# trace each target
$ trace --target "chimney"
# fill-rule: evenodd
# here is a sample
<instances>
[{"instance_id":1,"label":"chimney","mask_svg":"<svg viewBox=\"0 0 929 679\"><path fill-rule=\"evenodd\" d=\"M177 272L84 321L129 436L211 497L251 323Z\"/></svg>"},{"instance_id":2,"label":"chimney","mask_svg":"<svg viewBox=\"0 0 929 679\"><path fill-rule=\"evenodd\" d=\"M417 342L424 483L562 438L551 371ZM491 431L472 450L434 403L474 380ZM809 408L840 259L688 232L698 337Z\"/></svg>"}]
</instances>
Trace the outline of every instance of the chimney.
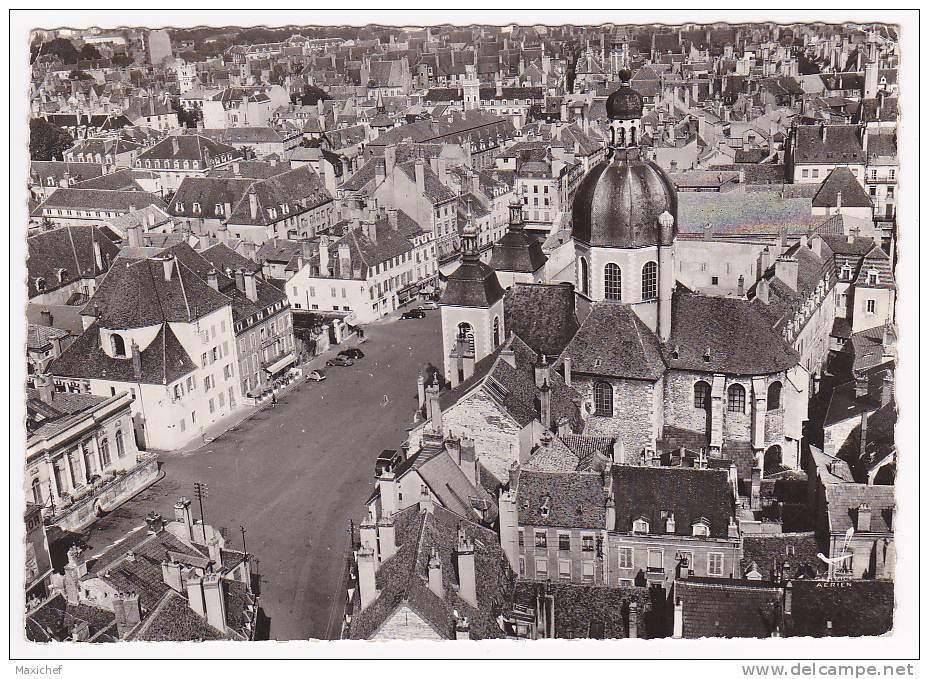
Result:
<instances>
[{"instance_id":1,"label":"chimney","mask_svg":"<svg viewBox=\"0 0 929 679\"><path fill-rule=\"evenodd\" d=\"M395 554L397 550L395 530L394 524L392 519L385 516L380 519L377 524L377 531L379 538L380 553L382 562L387 560Z\"/></svg>"},{"instance_id":2,"label":"chimney","mask_svg":"<svg viewBox=\"0 0 929 679\"><path fill-rule=\"evenodd\" d=\"M351 253L350 246L345 242L339 244L338 248L339 266L339 278L351 278L352 274L351 267Z\"/></svg>"},{"instance_id":3,"label":"chimney","mask_svg":"<svg viewBox=\"0 0 929 679\"><path fill-rule=\"evenodd\" d=\"M141 247L141 238L140 234L141 230L141 226L137 224L133 224L127 227L127 238L130 247Z\"/></svg>"},{"instance_id":4,"label":"chimney","mask_svg":"<svg viewBox=\"0 0 929 679\"><path fill-rule=\"evenodd\" d=\"M422 159L417 159L415 163L415 177L416 189L418 194L425 194L425 189L424 185L425 179L425 167Z\"/></svg>"},{"instance_id":5,"label":"chimney","mask_svg":"<svg viewBox=\"0 0 929 679\"><path fill-rule=\"evenodd\" d=\"M606 499L605 512L605 525L604 529L608 531L616 530L616 514L614 497L611 495Z\"/></svg>"},{"instance_id":6,"label":"chimney","mask_svg":"<svg viewBox=\"0 0 929 679\"><path fill-rule=\"evenodd\" d=\"M213 290L218 292L218 274L215 268L211 267L207 274L207 283Z\"/></svg>"},{"instance_id":7,"label":"chimney","mask_svg":"<svg viewBox=\"0 0 929 679\"><path fill-rule=\"evenodd\" d=\"M470 640L470 627L467 617L456 619L455 630L455 640Z\"/></svg>"},{"instance_id":8,"label":"chimney","mask_svg":"<svg viewBox=\"0 0 929 679\"><path fill-rule=\"evenodd\" d=\"M855 395L856 399L866 398L869 394L869 381L867 376L857 376L855 379Z\"/></svg>"},{"instance_id":9,"label":"chimney","mask_svg":"<svg viewBox=\"0 0 929 679\"><path fill-rule=\"evenodd\" d=\"M126 592L124 593L118 593L114 596L113 607L118 636L123 639L139 625L141 618L140 604L137 592Z\"/></svg>"},{"instance_id":10,"label":"chimney","mask_svg":"<svg viewBox=\"0 0 929 679\"><path fill-rule=\"evenodd\" d=\"M214 564L217 569L222 567L222 545L215 534L210 537L207 544L209 559Z\"/></svg>"},{"instance_id":11,"label":"chimney","mask_svg":"<svg viewBox=\"0 0 929 679\"><path fill-rule=\"evenodd\" d=\"M428 489L425 485L422 485L418 506L419 511L422 512L433 513L434 509L434 503L433 498Z\"/></svg>"},{"instance_id":12,"label":"chimney","mask_svg":"<svg viewBox=\"0 0 929 679\"><path fill-rule=\"evenodd\" d=\"M89 640L90 636L90 629L88 621L82 621L72 626L70 634L70 640L78 642L84 642Z\"/></svg>"},{"instance_id":13,"label":"chimney","mask_svg":"<svg viewBox=\"0 0 929 679\"><path fill-rule=\"evenodd\" d=\"M398 231L398 209L394 208L390 208L387 210L388 222L390 228L394 231Z\"/></svg>"},{"instance_id":14,"label":"chimney","mask_svg":"<svg viewBox=\"0 0 929 679\"><path fill-rule=\"evenodd\" d=\"M872 509L870 505L866 503L861 503L857 509L856 523L855 532L870 532L872 529Z\"/></svg>"},{"instance_id":15,"label":"chimney","mask_svg":"<svg viewBox=\"0 0 929 679\"><path fill-rule=\"evenodd\" d=\"M683 606L681 598L675 598L673 610L673 629L672 638L683 638Z\"/></svg>"},{"instance_id":16,"label":"chimney","mask_svg":"<svg viewBox=\"0 0 929 679\"><path fill-rule=\"evenodd\" d=\"M459 584L458 595L476 609L478 606L476 587L475 554L473 542L468 537L459 523L456 552Z\"/></svg>"},{"instance_id":17,"label":"chimney","mask_svg":"<svg viewBox=\"0 0 929 679\"><path fill-rule=\"evenodd\" d=\"M85 561L82 557L82 549L74 544L67 552L68 561L64 568L64 583L65 597L69 604L76 605L80 603L80 580L87 572L87 566Z\"/></svg>"},{"instance_id":18,"label":"chimney","mask_svg":"<svg viewBox=\"0 0 929 679\"><path fill-rule=\"evenodd\" d=\"M172 155L177 156L179 153L179 144L177 135L172 135L171 138L172 151Z\"/></svg>"},{"instance_id":19,"label":"chimney","mask_svg":"<svg viewBox=\"0 0 929 679\"><path fill-rule=\"evenodd\" d=\"M236 269L234 273L236 288L240 291L245 292L244 269Z\"/></svg>"},{"instance_id":20,"label":"chimney","mask_svg":"<svg viewBox=\"0 0 929 679\"><path fill-rule=\"evenodd\" d=\"M219 631L226 632L226 601L223 581L219 573L204 573L202 580L202 589L206 612L205 618L210 625Z\"/></svg>"},{"instance_id":21,"label":"chimney","mask_svg":"<svg viewBox=\"0 0 929 679\"><path fill-rule=\"evenodd\" d=\"M432 432L438 435L442 435L442 411L439 396L439 388L437 382L432 382L426 389L427 415L430 421Z\"/></svg>"},{"instance_id":22,"label":"chimney","mask_svg":"<svg viewBox=\"0 0 929 679\"><path fill-rule=\"evenodd\" d=\"M142 374L141 356L138 344L136 343L135 339L132 339L130 347L131 351L131 357L134 376L136 381L140 381Z\"/></svg>"},{"instance_id":23,"label":"chimney","mask_svg":"<svg viewBox=\"0 0 929 679\"><path fill-rule=\"evenodd\" d=\"M166 555L166 559L161 563L163 582L172 589L178 592L184 592L184 587L181 574L182 569L182 565Z\"/></svg>"},{"instance_id":24,"label":"chimney","mask_svg":"<svg viewBox=\"0 0 929 679\"><path fill-rule=\"evenodd\" d=\"M762 303L767 304L769 303L769 284L766 278L762 277L756 285L756 296Z\"/></svg>"},{"instance_id":25,"label":"chimney","mask_svg":"<svg viewBox=\"0 0 929 679\"><path fill-rule=\"evenodd\" d=\"M744 297L745 291L745 280L744 275L740 275L737 282L737 297Z\"/></svg>"},{"instance_id":26,"label":"chimney","mask_svg":"<svg viewBox=\"0 0 929 679\"><path fill-rule=\"evenodd\" d=\"M258 298L257 291L257 287L255 273L250 270L244 270L243 275L245 293L248 299L253 302L257 302Z\"/></svg>"},{"instance_id":27,"label":"chimney","mask_svg":"<svg viewBox=\"0 0 929 679\"><path fill-rule=\"evenodd\" d=\"M881 385L881 405L884 406L888 405L893 399L894 394L893 393L894 387L893 376L889 370L884 373Z\"/></svg>"},{"instance_id":28,"label":"chimney","mask_svg":"<svg viewBox=\"0 0 929 679\"><path fill-rule=\"evenodd\" d=\"M758 466L752 467L751 475L750 498L750 508L753 510L761 510L761 497L760 493L761 485L761 475L762 469Z\"/></svg>"},{"instance_id":29,"label":"chimney","mask_svg":"<svg viewBox=\"0 0 929 679\"><path fill-rule=\"evenodd\" d=\"M469 438L461 438L459 445L459 464L462 471L475 489L480 487L478 460L474 441Z\"/></svg>"},{"instance_id":30,"label":"chimney","mask_svg":"<svg viewBox=\"0 0 929 679\"><path fill-rule=\"evenodd\" d=\"M572 385L573 374L572 376L573 359L570 357L565 357L563 360L563 366L564 378L565 384L569 387L573 386Z\"/></svg>"},{"instance_id":31,"label":"chimney","mask_svg":"<svg viewBox=\"0 0 929 679\"><path fill-rule=\"evenodd\" d=\"M420 410L424 407L426 400L425 383L425 379L421 372L417 378L417 392L418 406Z\"/></svg>"},{"instance_id":32,"label":"chimney","mask_svg":"<svg viewBox=\"0 0 929 679\"><path fill-rule=\"evenodd\" d=\"M670 339L672 318L672 299L675 282L673 249L674 235L673 231L674 219L670 212L664 211L658 218L660 228L659 257L659 270L658 329L660 338L664 341Z\"/></svg>"},{"instance_id":33,"label":"chimney","mask_svg":"<svg viewBox=\"0 0 929 679\"><path fill-rule=\"evenodd\" d=\"M386 160L373 159L375 174L375 188L381 185L386 179L387 172L386 169Z\"/></svg>"},{"instance_id":34,"label":"chimney","mask_svg":"<svg viewBox=\"0 0 929 679\"><path fill-rule=\"evenodd\" d=\"M509 364L512 368L516 369L516 364L515 353L512 348L508 346L500 351L499 355L502 360Z\"/></svg>"},{"instance_id":35,"label":"chimney","mask_svg":"<svg viewBox=\"0 0 929 679\"><path fill-rule=\"evenodd\" d=\"M174 269L174 258L173 254L168 254L163 257L162 260L164 276L165 281L171 281Z\"/></svg>"},{"instance_id":36,"label":"chimney","mask_svg":"<svg viewBox=\"0 0 929 679\"><path fill-rule=\"evenodd\" d=\"M442 576L442 564L437 550L434 546L428 564L428 587L439 598L444 599L445 591Z\"/></svg>"},{"instance_id":37,"label":"chimney","mask_svg":"<svg viewBox=\"0 0 929 679\"><path fill-rule=\"evenodd\" d=\"M376 482L381 496L381 515L385 517L390 517L398 510L397 501L397 486L395 477L393 471L389 469L385 469L381 473Z\"/></svg>"},{"instance_id":38,"label":"chimney","mask_svg":"<svg viewBox=\"0 0 929 679\"><path fill-rule=\"evenodd\" d=\"M384 150L384 169L386 174L389 175L393 170L396 164L396 146L387 146Z\"/></svg>"},{"instance_id":39,"label":"chimney","mask_svg":"<svg viewBox=\"0 0 929 679\"><path fill-rule=\"evenodd\" d=\"M152 535L156 535L164 529L164 522L160 514L153 511L151 511L146 517L147 534Z\"/></svg>"},{"instance_id":40,"label":"chimney","mask_svg":"<svg viewBox=\"0 0 929 679\"><path fill-rule=\"evenodd\" d=\"M248 192L249 204L250 216L252 220L257 219L258 213L258 199L256 191L254 185L250 185Z\"/></svg>"},{"instance_id":41,"label":"chimney","mask_svg":"<svg viewBox=\"0 0 929 679\"><path fill-rule=\"evenodd\" d=\"M796 291L798 287L798 282L799 264L798 260L794 257L786 255L781 255L777 260L775 264L775 275L793 290Z\"/></svg>"},{"instance_id":42,"label":"chimney","mask_svg":"<svg viewBox=\"0 0 929 679\"><path fill-rule=\"evenodd\" d=\"M638 620L638 605L636 601L632 601L629 605L628 614L628 629L627 638L633 639L637 638Z\"/></svg>"},{"instance_id":43,"label":"chimney","mask_svg":"<svg viewBox=\"0 0 929 679\"><path fill-rule=\"evenodd\" d=\"M324 235L319 238L318 248L319 258L319 273L320 277L329 277L329 245L328 238Z\"/></svg>"},{"instance_id":44,"label":"chimney","mask_svg":"<svg viewBox=\"0 0 929 679\"><path fill-rule=\"evenodd\" d=\"M690 564L689 558L683 554L676 565L676 578L680 580L687 580L689 577L692 564Z\"/></svg>"},{"instance_id":45,"label":"chimney","mask_svg":"<svg viewBox=\"0 0 929 679\"><path fill-rule=\"evenodd\" d=\"M175 521L181 523L185 528L184 536L190 541L193 537L193 520L190 507L191 503L189 499L185 497L180 497L174 506L175 514Z\"/></svg>"},{"instance_id":46,"label":"chimney","mask_svg":"<svg viewBox=\"0 0 929 679\"><path fill-rule=\"evenodd\" d=\"M93 246L95 266L98 271L102 271L104 269L104 265L102 253L99 242L97 240L93 240Z\"/></svg>"},{"instance_id":47,"label":"chimney","mask_svg":"<svg viewBox=\"0 0 929 679\"><path fill-rule=\"evenodd\" d=\"M38 374L35 378L36 387L40 400L45 403L49 404L53 403L55 390L51 377L45 374Z\"/></svg>"}]
</instances>

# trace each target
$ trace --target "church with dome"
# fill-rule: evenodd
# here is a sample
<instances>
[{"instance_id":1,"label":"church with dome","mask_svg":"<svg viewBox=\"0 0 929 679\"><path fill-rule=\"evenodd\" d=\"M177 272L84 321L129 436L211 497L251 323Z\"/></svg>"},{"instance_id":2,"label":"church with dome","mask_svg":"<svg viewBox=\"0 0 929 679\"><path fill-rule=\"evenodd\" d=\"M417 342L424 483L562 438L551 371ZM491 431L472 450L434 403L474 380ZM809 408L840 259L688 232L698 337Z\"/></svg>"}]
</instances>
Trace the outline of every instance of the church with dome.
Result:
<instances>
[{"instance_id":1,"label":"church with dome","mask_svg":"<svg viewBox=\"0 0 929 679\"><path fill-rule=\"evenodd\" d=\"M590 169L575 191L570 217L574 266L564 268L556 277L513 277L511 262L533 262L525 267L544 271L544 255L516 227L505 243L497 243L489 264L480 262L466 226L462 264L449 278L441 302L445 376L453 385L450 406L465 397L517 339L535 352L534 364L548 365L573 394L579 416L571 426L571 434L614 438L619 452L617 462L646 465L663 454L689 451L714 467L729 469L734 482L750 479L757 469L768 475L799 467L801 440L815 365L803 360L810 326L833 322L816 315L833 306L836 275L830 268L832 259L815 236L789 245L759 248L754 280L740 277L737 293L715 294L681 283L677 194L670 179L641 145L642 98L630 87L627 71L618 90L607 99L611 143L607 159ZM708 240L706 257L727 256ZM570 289L570 309L565 312L566 286ZM555 429L548 421L542 428Z\"/></svg>"}]
</instances>

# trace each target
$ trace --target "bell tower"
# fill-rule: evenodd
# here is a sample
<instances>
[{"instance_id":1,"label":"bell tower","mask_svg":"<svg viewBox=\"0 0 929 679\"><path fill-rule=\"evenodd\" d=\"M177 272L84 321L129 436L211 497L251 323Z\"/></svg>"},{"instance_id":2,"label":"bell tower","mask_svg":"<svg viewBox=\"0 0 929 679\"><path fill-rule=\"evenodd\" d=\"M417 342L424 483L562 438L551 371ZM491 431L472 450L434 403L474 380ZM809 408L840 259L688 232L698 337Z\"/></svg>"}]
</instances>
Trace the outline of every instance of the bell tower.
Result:
<instances>
[{"instance_id":1,"label":"bell tower","mask_svg":"<svg viewBox=\"0 0 929 679\"><path fill-rule=\"evenodd\" d=\"M442 323L444 374L453 387L468 379L473 374L475 364L495 350L505 339L503 291L494 269L480 261L477 246L477 233L469 213L462 235L462 263L449 277L439 303Z\"/></svg>"},{"instance_id":2,"label":"bell tower","mask_svg":"<svg viewBox=\"0 0 929 679\"><path fill-rule=\"evenodd\" d=\"M632 73L627 69L623 69L618 73L621 83L620 88L611 94L606 105L611 133L611 146L616 149L622 149L639 146L641 138L641 121L643 109L643 101L641 96L631 88L630 83Z\"/></svg>"}]
</instances>

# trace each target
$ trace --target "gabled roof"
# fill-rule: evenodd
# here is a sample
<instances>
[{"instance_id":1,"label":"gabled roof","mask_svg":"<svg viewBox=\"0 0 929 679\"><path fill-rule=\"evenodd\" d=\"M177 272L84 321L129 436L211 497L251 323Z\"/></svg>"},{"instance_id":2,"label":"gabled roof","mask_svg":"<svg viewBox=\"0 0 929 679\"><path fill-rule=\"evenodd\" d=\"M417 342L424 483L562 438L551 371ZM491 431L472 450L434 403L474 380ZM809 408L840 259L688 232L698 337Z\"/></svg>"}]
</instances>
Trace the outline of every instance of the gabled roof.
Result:
<instances>
[{"instance_id":1,"label":"gabled roof","mask_svg":"<svg viewBox=\"0 0 929 679\"><path fill-rule=\"evenodd\" d=\"M824 484L828 529L833 533L844 533L850 528L856 528L858 507L863 503L870 505L872 514L871 523L871 532L880 533L893 533L893 512L895 505L895 487L887 485L872 485L853 483Z\"/></svg>"},{"instance_id":2,"label":"gabled roof","mask_svg":"<svg viewBox=\"0 0 929 679\"><path fill-rule=\"evenodd\" d=\"M514 227L512 224L505 234L494 244L490 264L495 270L512 272L533 273L544 267L548 259L542 250L541 243L535 238L526 234L521 225Z\"/></svg>"},{"instance_id":3,"label":"gabled roof","mask_svg":"<svg viewBox=\"0 0 929 679\"><path fill-rule=\"evenodd\" d=\"M735 516L727 470L629 465L613 465L613 490L616 506L615 531L626 533L632 532L634 521L644 516L648 522L650 534L666 534L665 520L673 513L675 521L675 535L692 535L692 524L702 517L708 519L711 538L728 538L729 520Z\"/></svg>"},{"instance_id":4,"label":"gabled roof","mask_svg":"<svg viewBox=\"0 0 929 679\"><path fill-rule=\"evenodd\" d=\"M847 167L835 167L822 183L812 202L813 207L838 207L838 196L841 195L841 207L855 207L872 208L872 202L865 190Z\"/></svg>"},{"instance_id":5,"label":"gabled roof","mask_svg":"<svg viewBox=\"0 0 929 679\"><path fill-rule=\"evenodd\" d=\"M798 126L794 155L794 162L804 164L832 164L865 163L866 159L858 126L854 125L829 125L825 126Z\"/></svg>"},{"instance_id":6,"label":"gabled roof","mask_svg":"<svg viewBox=\"0 0 929 679\"><path fill-rule=\"evenodd\" d=\"M782 591L780 587L767 582L731 579L707 578L690 578L675 582L675 594L683 603L683 638L719 637L764 638L774 636L781 621Z\"/></svg>"},{"instance_id":7,"label":"gabled roof","mask_svg":"<svg viewBox=\"0 0 929 679\"><path fill-rule=\"evenodd\" d=\"M655 381L665 373L665 364L658 339L629 306L618 302L592 303L590 311L562 354L560 363L567 357L572 358L572 370L579 373L623 379L634 379Z\"/></svg>"},{"instance_id":8,"label":"gabled roof","mask_svg":"<svg viewBox=\"0 0 929 679\"><path fill-rule=\"evenodd\" d=\"M543 526L602 530L606 529L606 506L607 494L601 474L592 472L556 472L522 469L519 473L517 489L518 524L525 526Z\"/></svg>"},{"instance_id":9,"label":"gabled roof","mask_svg":"<svg viewBox=\"0 0 929 679\"><path fill-rule=\"evenodd\" d=\"M556 285L516 283L505 291L504 302L505 327L514 333L536 353L550 357L560 356L579 328L575 307L575 294L572 286L565 284Z\"/></svg>"}]
</instances>

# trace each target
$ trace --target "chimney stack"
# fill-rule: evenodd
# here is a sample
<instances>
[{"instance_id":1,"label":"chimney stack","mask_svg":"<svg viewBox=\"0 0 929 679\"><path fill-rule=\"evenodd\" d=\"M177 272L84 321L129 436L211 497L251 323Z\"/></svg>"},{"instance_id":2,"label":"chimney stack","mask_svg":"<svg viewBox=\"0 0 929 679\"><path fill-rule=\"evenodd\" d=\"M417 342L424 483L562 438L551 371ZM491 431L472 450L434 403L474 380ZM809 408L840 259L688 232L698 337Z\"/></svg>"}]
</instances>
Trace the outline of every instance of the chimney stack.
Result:
<instances>
[{"instance_id":1,"label":"chimney stack","mask_svg":"<svg viewBox=\"0 0 929 679\"><path fill-rule=\"evenodd\" d=\"M636 601L632 601L629 605L628 616L628 631L627 638L637 638L638 620L638 605Z\"/></svg>"},{"instance_id":2,"label":"chimney stack","mask_svg":"<svg viewBox=\"0 0 929 679\"><path fill-rule=\"evenodd\" d=\"M351 264L351 251L348 243L340 243L338 247L339 267L339 277L350 279L352 275Z\"/></svg>"},{"instance_id":3,"label":"chimney stack","mask_svg":"<svg viewBox=\"0 0 929 679\"><path fill-rule=\"evenodd\" d=\"M666 210L658 218L660 230L659 253L659 265L658 334L662 340L666 341L670 338L672 317L672 296L675 283L673 246L674 238L673 228L674 224L674 217Z\"/></svg>"},{"instance_id":4,"label":"chimney stack","mask_svg":"<svg viewBox=\"0 0 929 679\"><path fill-rule=\"evenodd\" d=\"M415 167L415 180L417 193L421 195L425 193L424 178L425 168L423 160L421 158L416 160L414 167Z\"/></svg>"},{"instance_id":5,"label":"chimney stack","mask_svg":"<svg viewBox=\"0 0 929 679\"><path fill-rule=\"evenodd\" d=\"M799 261L796 258L788 255L781 255L777 260L775 266L775 275L793 290L796 291L798 287Z\"/></svg>"},{"instance_id":6,"label":"chimney stack","mask_svg":"<svg viewBox=\"0 0 929 679\"><path fill-rule=\"evenodd\" d=\"M459 465L465 475L471 484L476 488L480 487L480 477L478 463L478 457L473 439L463 437L459 443Z\"/></svg>"},{"instance_id":7,"label":"chimney stack","mask_svg":"<svg viewBox=\"0 0 929 679\"><path fill-rule=\"evenodd\" d=\"M136 592L123 592L115 594L113 602L113 608L118 635L122 640L139 625L141 618L141 613L138 595Z\"/></svg>"},{"instance_id":8,"label":"chimney stack","mask_svg":"<svg viewBox=\"0 0 929 679\"><path fill-rule=\"evenodd\" d=\"M253 184L251 185L248 191L250 218L253 220L257 219L258 213L258 199L256 191Z\"/></svg>"},{"instance_id":9,"label":"chimney stack","mask_svg":"<svg viewBox=\"0 0 929 679\"><path fill-rule=\"evenodd\" d=\"M251 302L257 302L258 299L256 278L254 272L250 270L246 270L242 272L243 274L244 291L247 297Z\"/></svg>"},{"instance_id":10,"label":"chimney stack","mask_svg":"<svg viewBox=\"0 0 929 679\"><path fill-rule=\"evenodd\" d=\"M476 609L478 605L476 587L475 555L473 542L468 537L459 523L456 552L459 582L459 596Z\"/></svg>"},{"instance_id":11,"label":"chimney stack","mask_svg":"<svg viewBox=\"0 0 929 679\"><path fill-rule=\"evenodd\" d=\"M49 404L53 402L55 390L51 377L46 374L37 374L35 378L35 382L39 397L42 402Z\"/></svg>"},{"instance_id":12,"label":"chimney stack","mask_svg":"<svg viewBox=\"0 0 929 679\"><path fill-rule=\"evenodd\" d=\"M377 524L377 532L379 539L381 562L385 561L394 555L397 550L395 527L392 519L385 516L380 519Z\"/></svg>"},{"instance_id":13,"label":"chimney stack","mask_svg":"<svg viewBox=\"0 0 929 679\"><path fill-rule=\"evenodd\" d=\"M563 360L564 381L567 386L570 387L572 386L572 381L573 377L572 373L573 363L573 359L567 355Z\"/></svg>"},{"instance_id":14,"label":"chimney stack","mask_svg":"<svg viewBox=\"0 0 929 679\"><path fill-rule=\"evenodd\" d=\"M174 254L168 254L163 257L162 260L164 276L165 281L171 281L172 279L174 268Z\"/></svg>"},{"instance_id":15,"label":"chimney stack","mask_svg":"<svg viewBox=\"0 0 929 679\"><path fill-rule=\"evenodd\" d=\"M137 224L129 225L126 230L127 234L128 243L130 247L141 247L141 234L140 236L141 226Z\"/></svg>"},{"instance_id":16,"label":"chimney stack","mask_svg":"<svg viewBox=\"0 0 929 679\"><path fill-rule=\"evenodd\" d=\"M207 280L208 284L213 290L218 292L218 274L215 268L211 267L207 274Z\"/></svg>"},{"instance_id":17,"label":"chimney stack","mask_svg":"<svg viewBox=\"0 0 929 679\"><path fill-rule=\"evenodd\" d=\"M130 347L131 351L131 357L134 376L136 381L140 381L142 374L141 356L139 347L134 338L132 339Z\"/></svg>"},{"instance_id":18,"label":"chimney stack","mask_svg":"<svg viewBox=\"0 0 929 679\"><path fill-rule=\"evenodd\" d=\"M163 582L172 589L178 592L184 592L184 586L182 576L182 565L172 559L166 553L166 559L161 562Z\"/></svg>"},{"instance_id":19,"label":"chimney stack","mask_svg":"<svg viewBox=\"0 0 929 679\"><path fill-rule=\"evenodd\" d=\"M881 398L882 407L888 405L893 399L894 381L891 373L888 369L884 374L882 381Z\"/></svg>"},{"instance_id":20,"label":"chimney stack","mask_svg":"<svg viewBox=\"0 0 929 679\"><path fill-rule=\"evenodd\" d=\"M862 503L857 507L856 525L855 532L870 532L872 529L872 507L867 503Z\"/></svg>"},{"instance_id":21,"label":"chimney stack","mask_svg":"<svg viewBox=\"0 0 929 679\"><path fill-rule=\"evenodd\" d=\"M191 509L190 510L191 503L189 499L185 497L180 497L174 506L175 514L175 521L182 524L184 529L183 534L188 541L193 539L193 521Z\"/></svg>"},{"instance_id":22,"label":"chimney stack","mask_svg":"<svg viewBox=\"0 0 929 679\"><path fill-rule=\"evenodd\" d=\"M327 277L330 275L329 270L329 245L328 236L322 235L319 239L318 247L319 259L319 273L320 277Z\"/></svg>"},{"instance_id":23,"label":"chimney stack","mask_svg":"<svg viewBox=\"0 0 929 679\"><path fill-rule=\"evenodd\" d=\"M434 546L428 564L428 587L437 597L444 599L445 593L442 575L442 564L437 550Z\"/></svg>"},{"instance_id":24,"label":"chimney stack","mask_svg":"<svg viewBox=\"0 0 929 679\"><path fill-rule=\"evenodd\" d=\"M430 420L432 432L438 435L442 435L442 411L439 396L439 389L437 380L426 387L427 416Z\"/></svg>"}]
</instances>

